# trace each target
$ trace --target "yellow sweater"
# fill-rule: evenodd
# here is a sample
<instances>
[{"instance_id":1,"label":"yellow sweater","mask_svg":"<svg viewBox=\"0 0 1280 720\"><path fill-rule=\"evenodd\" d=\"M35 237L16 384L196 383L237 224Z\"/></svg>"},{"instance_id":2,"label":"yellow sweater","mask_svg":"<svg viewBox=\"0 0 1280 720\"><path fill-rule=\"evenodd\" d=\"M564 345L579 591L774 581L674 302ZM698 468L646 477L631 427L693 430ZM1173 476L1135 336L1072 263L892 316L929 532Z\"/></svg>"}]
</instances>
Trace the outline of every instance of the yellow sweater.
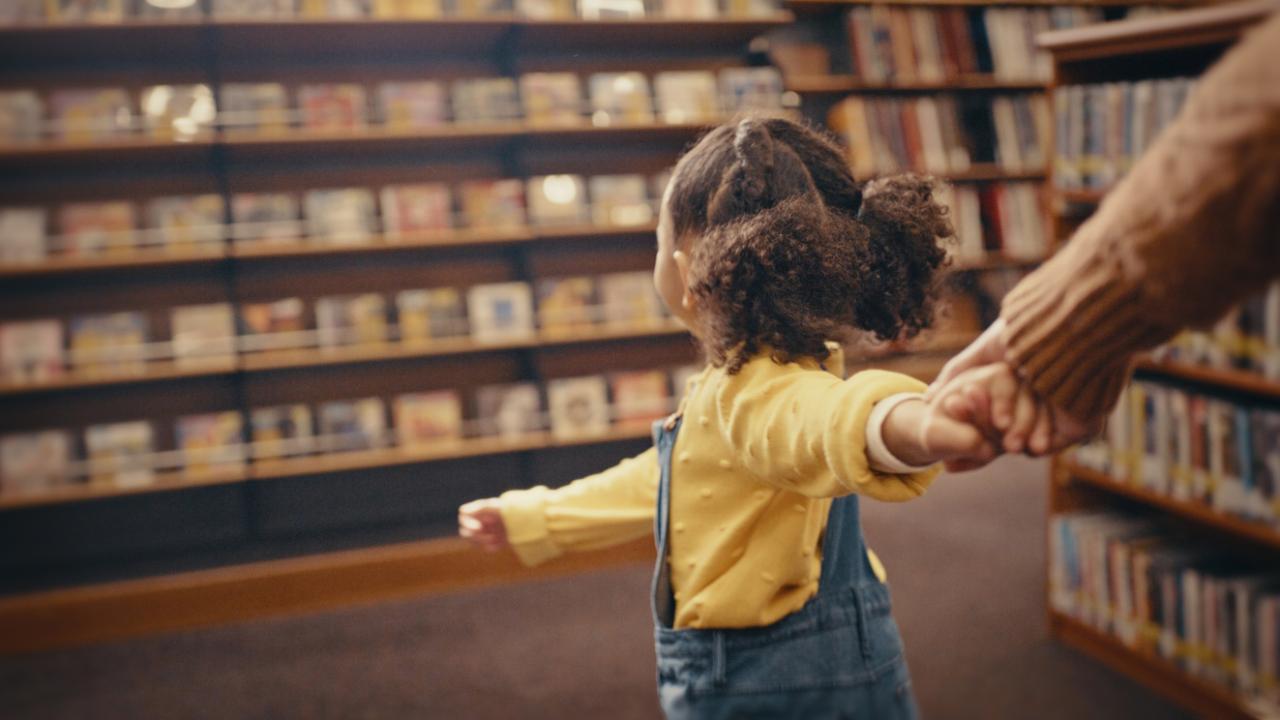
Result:
<instances>
[{"instance_id":1,"label":"yellow sweater","mask_svg":"<svg viewBox=\"0 0 1280 720\"><path fill-rule=\"evenodd\" d=\"M896 393L923 391L924 385L913 378L885 371L863 371L843 381L808 360L782 365L760 355L734 375L710 366L689 382L682 405L684 419L674 450L671 478L669 556L677 628L730 628L768 625L801 608L817 591L821 564L820 541L832 498L855 492L881 500L904 501L921 495L937 473L936 468L916 475L883 475L869 469L864 431L874 403ZM501 509L510 542L522 563L537 564L568 551L600 548L652 534L659 475L656 450L651 449L604 471L552 491L543 486L502 494ZM873 565L883 578L883 571L873 556Z\"/></svg>"}]
</instances>

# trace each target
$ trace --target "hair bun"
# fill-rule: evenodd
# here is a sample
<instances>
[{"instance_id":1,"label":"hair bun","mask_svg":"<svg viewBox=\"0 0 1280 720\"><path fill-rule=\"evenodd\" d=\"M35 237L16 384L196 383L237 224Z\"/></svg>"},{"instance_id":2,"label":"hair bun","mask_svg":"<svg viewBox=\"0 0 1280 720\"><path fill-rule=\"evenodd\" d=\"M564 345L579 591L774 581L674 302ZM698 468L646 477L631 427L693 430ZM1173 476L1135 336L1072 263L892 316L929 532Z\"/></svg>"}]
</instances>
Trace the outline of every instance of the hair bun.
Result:
<instances>
[{"instance_id":1,"label":"hair bun","mask_svg":"<svg viewBox=\"0 0 1280 720\"><path fill-rule=\"evenodd\" d=\"M741 183L740 190L745 200L759 202L768 191L768 179L774 164L774 142L764 122L753 118L740 120L736 128L733 147L738 163Z\"/></svg>"}]
</instances>

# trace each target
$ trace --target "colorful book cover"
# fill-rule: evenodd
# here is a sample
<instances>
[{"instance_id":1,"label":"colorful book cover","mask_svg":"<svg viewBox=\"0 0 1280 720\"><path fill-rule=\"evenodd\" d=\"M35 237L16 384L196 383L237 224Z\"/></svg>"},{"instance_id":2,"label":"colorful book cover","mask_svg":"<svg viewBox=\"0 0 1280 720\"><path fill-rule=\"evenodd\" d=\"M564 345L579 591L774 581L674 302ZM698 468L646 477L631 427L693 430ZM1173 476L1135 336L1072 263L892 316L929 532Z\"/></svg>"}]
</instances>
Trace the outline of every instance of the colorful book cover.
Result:
<instances>
[{"instance_id":1,"label":"colorful book cover","mask_svg":"<svg viewBox=\"0 0 1280 720\"><path fill-rule=\"evenodd\" d=\"M47 213L43 208L31 207L9 207L0 209L0 263L24 264L29 263L38 263L46 259L48 253L46 229L47 225Z\"/></svg>"},{"instance_id":2,"label":"colorful book cover","mask_svg":"<svg viewBox=\"0 0 1280 720\"><path fill-rule=\"evenodd\" d=\"M470 124L490 122L508 122L519 119L522 113L515 80L511 78L481 78L455 81L452 88L454 122L461 124Z\"/></svg>"},{"instance_id":3,"label":"colorful book cover","mask_svg":"<svg viewBox=\"0 0 1280 720\"><path fill-rule=\"evenodd\" d=\"M222 85L219 97L218 116L221 127L233 133L239 131L247 133L273 135L283 134L289 126L289 103L284 86L278 83L228 83ZM272 15L256 15L255 17L272 17Z\"/></svg>"},{"instance_id":4,"label":"colorful book cover","mask_svg":"<svg viewBox=\"0 0 1280 720\"><path fill-rule=\"evenodd\" d=\"M476 393L478 428L481 435L494 435L511 439L538 432L546 427L540 391L535 382L485 386L478 389Z\"/></svg>"},{"instance_id":5,"label":"colorful book cover","mask_svg":"<svg viewBox=\"0 0 1280 720\"><path fill-rule=\"evenodd\" d=\"M63 343L63 325L56 320L40 320L36 321L0 323L0 370L6 383L34 383L45 382L62 376L64 372Z\"/></svg>"},{"instance_id":6,"label":"colorful book cover","mask_svg":"<svg viewBox=\"0 0 1280 720\"><path fill-rule=\"evenodd\" d=\"M583 116L583 106L581 82L576 74L565 72L542 73L538 72L525 74L520 77L519 86L526 122L535 125L559 125L581 123Z\"/></svg>"},{"instance_id":7,"label":"colorful book cover","mask_svg":"<svg viewBox=\"0 0 1280 720\"><path fill-rule=\"evenodd\" d=\"M536 225L547 226L581 224L587 222L586 190L583 178L578 175L557 174L530 177L528 181L528 206L530 221Z\"/></svg>"},{"instance_id":8,"label":"colorful book cover","mask_svg":"<svg viewBox=\"0 0 1280 720\"><path fill-rule=\"evenodd\" d=\"M1250 517L1274 523L1280 523L1280 506L1275 504L1280 498L1280 414L1268 409L1254 409L1249 410L1251 463L1251 490L1248 502Z\"/></svg>"},{"instance_id":9,"label":"colorful book cover","mask_svg":"<svg viewBox=\"0 0 1280 720\"><path fill-rule=\"evenodd\" d=\"M443 3L439 0L374 0L374 16L378 18L421 19L432 19L441 17L443 13Z\"/></svg>"},{"instance_id":10,"label":"colorful book cover","mask_svg":"<svg viewBox=\"0 0 1280 720\"><path fill-rule=\"evenodd\" d=\"M437 232L450 229L453 225L452 199L449 186L442 183L424 183L420 184L387 186L381 189L382 215L385 233L392 238L420 233Z\"/></svg>"},{"instance_id":11,"label":"colorful book cover","mask_svg":"<svg viewBox=\"0 0 1280 720\"><path fill-rule=\"evenodd\" d=\"M401 290L396 297L400 341L408 343L423 343L435 339L465 336L469 333L468 321L461 292L453 288Z\"/></svg>"},{"instance_id":12,"label":"colorful book cover","mask_svg":"<svg viewBox=\"0 0 1280 720\"><path fill-rule=\"evenodd\" d=\"M659 115L664 122L672 124L699 123L708 123L717 121L722 116L716 77L708 71L670 71L655 74L654 85Z\"/></svg>"},{"instance_id":13,"label":"colorful book cover","mask_svg":"<svg viewBox=\"0 0 1280 720\"><path fill-rule=\"evenodd\" d=\"M731 112L766 112L782 110L783 81L781 75L775 68L767 67L757 68L726 68L720 73L721 91L727 109Z\"/></svg>"},{"instance_id":14,"label":"colorful book cover","mask_svg":"<svg viewBox=\"0 0 1280 720\"><path fill-rule=\"evenodd\" d=\"M662 15L669 18L690 19L714 19L719 13L716 0L662 0L661 5Z\"/></svg>"},{"instance_id":15,"label":"colorful book cover","mask_svg":"<svg viewBox=\"0 0 1280 720\"><path fill-rule=\"evenodd\" d=\"M503 16L512 12L512 0L456 0L456 15L463 17Z\"/></svg>"},{"instance_id":16,"label":"colorful book cover","mask_svg":"<svg viewBox=\"0 0 1280 720\"><path fill-rule=\"evenodd\" d=\"M386 127L394 129L408 129L433 127L445 124L448 119L448 102L447 93L441 83L433 81L409 81L407 82L384 82L378 86L379 106L382 120Z\"/></svg>"},{"instance_id":17,"label":"colorful book cover","mask_svg":"<svg viewBox=\"0 0 1280 720\"><path fill-rule=\"evenodd\" d=\"M365 189L327 189L307 191L305 198L305 207L308 233L312 241L320 244L338 246L367 244L371 242L377 226L376 205L372 191Z\"/></svg>"},{"instance_id":18,"label":"colorful book cover","mask_svg":"<svg viewBox=\"0 0 1280 720\"><path fill-rule=\"evenodd\" d=\"M236 354L236 334L232 309L228 302L176 307L171 310L171 333L173 352L179 367L196 366L201 364L227 362Z\"/></svg>"},{"instance_id":19,"label":"colorful book cover","mask_svg":"<svg viewBox=\"0 0 1280 720\"><path fill-rule=\"evenodd\" d=\"M58 210L58 225L61 231L62 250L70 256L90 256L106 254L128 254L137 246L136 221L133 204L127 201L73 203L62 205Z\"/></svg>"},{"instance_id":20,"label":"colorful book cover","mask_svg":"<svg viewBox=\"0 0 1280 720\"><path fill-rule=\"evenodd\" d=\"M539 280L537 284L537 304L539 329L547 337L560 337L588 331L595 325L598 308L594 278L585 276Z\"/></svg>"},{"instance_id":21,"label":"colorful book cover","mask_svg":"<svg viewBox=\"0 0 1280 720\"><path fill-rule=\"evenodd\" d=\"M481 342L499 342L531 338L534 334L532 291L524 281L473 286L468 291L467 304L469 309L472 337Z\"/></svg>"},{"instance_id":22,"label":"colorful book cover","mask_svg":"<svg viewBox=\"0 0 1280 720\"><path fill-rule=\"evenodd\" d=\"M502 180L470 181L462 183L460 187L460 200L463 216L468 227L478 229L506 229L523 227L526 223L525 198L525 182L519 179L506 179Z\"/></svg>"},{"instance_id":23,"label":"colorful book cover","mask_svg":"<svg viewBox=\"0 0 1280 720\"><path fill-rule=\"evenodd\" d=\"M134 487L150 484L154 481L154 439L152 423L145 421L131 421L88 426L85 433L85 441L90 470L90 483Z\"/></svg>"},{"instance_id":24,"label":"colorful book cover","mask_svg":"<svg viewBox=\"0 0 1280 720\"><path fill-rule=\"evenodd\" d=\"M388 335L387 309L384 297L376 292L357 295L339 296L320 298L316 303L316 318L319 344L322 349L350 345L368 345L386 342Z\"/></svg>"},{"instance_id":25,"label":"colorful book cover","mask_svg":"<svg viewBox=\"0 0 1280 720\"><path fill-rule=\"evenodd\" d=\"M299 108L303 127L309 130L332 131L346 131L364 129L367 123L366 99L364 87L353 83L342 84L314 84L301 86L298 91Z\"/></svg>"},{"instance_id":26,"label":"colorful book cover","mask_svg":"<svg viewBox=\"0 0 1280 720\"><path fill-rule=\"evenodd\" d=\"M0 92L0 145L27 144L37 142L43 138L44 107L37 93L31 90L14 90Z\"/></svg>"},{"instance_id":27,"label":"colorful book cover","mask_svg":"<svg viewBox=\"0 0 1280 720\"><path fill-rule=\"evenodd\" d=\"M622 20L643 18L645 14L645 8L643 0L578 0L579 15L585 20Z\"/></svg>"},{"instance_id":28,"label":"colorful book cover","mask_svg":"<svg viewBox=\"0 0 1280 720\"><path fill-rule=\"evenodd\" d=\"M233 238L238 242L259 242L273 244L295 242L302 234L298 201L294 195L275 193L243 193L232 196L232 214L235 222L232 230Z\"/></svg>"},{"instance_id":29,"label":"colorful book cover","mask_svg":"<svg viewBox=\"0 0 1280 720\"><path fill-rule=\"evenodd\" d=\"M246 455L243 439L243 421L239 412L229 411L213 413L183 416L177 420L175 428L175 441L182 455L184 468L189 473L199 473L219 469L231 469L244 466Z\"/></svg>"},{"instance_id":30,"label":"colorful book cover","mask_svg":"<svg viewBox=\"0 0 1280 720\"><path fill-rule=\"evenodd\" d=\"M606 379L602 376L581 377L552 380L548 386L548 401L550 413L552 435L558 439L569 439L606 434L610 427Z\"/></svg>"},{"instance_id":31,"label":"colorful book cover","mask_svg":"<svg viewBox=\"0 0 1280 720\"><path fill-rule=\"evenodd\" d=\"M146 316L140 312L118 312L76 317L70 321L70 362L80 371L88 375L107 374L142 374L145 370L148 324Z\"/></svg>"},{"instance_id":32,"label":"colorful book cover","mask_svg":"<svg viewBox=\"0 0 1280 720\"><path fill-rule=\"evenodd\" d=\"M777 15L779 8L777 3L773 0L726 0L725 7L725 14L730 17L769 17Z\"/></svg>"},{"instance_id":33,"label":"colorful book cover","mask_svg":"<svg viewBox=\"0 0 1280 720\"><path fill-rule=\"evenodd\" d=\"M394 403L394 418L396 434L400 446L409 449L420 448L462 439L462 414L460 397L456 391L438 391L434 392L402 394L396 397Z\"/></svg>"},{"instance_id":34,"label":"colorful book cover","mask_svg":"<svg viewBox=\"0 0 1280 720\"><path fill-rule=\"evenodd\" d=\"M372 8L372 0L300 0L299 13L302 17L321 18L362 18L370 16Z\"/></svg>"},{"instance_id":35,"label":"colorful book cover","mask_svg":"<svg viewBox=\"0 0 1280 720\"><path fill-rule=\"evenodd\" d=\"M388 443L385 407L381 398L371 397L357 400L333 401L320 404L319 411L320 446L329 452L361 450L383 447Z\"/></svg>"},{"instance_id":36,"label":"colorful book cover","mask_svg":"<svg viewBox=\"0 0 1280 720\"><path fill-rule=\"evenodd\" d=\"M273 301L242 303L240 316L243 350L250 352L276 350L301 347L309 344L305 337L306 326L305 305L302 299L295 297Z\"/></svg>"},{"instance_id":37,"label":"colorful book cover","mask_svg":"<svg viewBox=\"0 0 1280 720\"><path fill-rule=\"evenodd\" d=\"M668 375L661 371L651 370L647 371L617 372L610 375L609 381L613 399L613 415L615 423L620 427L631 429L648 429L654 421L666 417L672 410L671 396L668 386Z\"/></svg>"},{"instance_id":38,"label":"colorful book cover","mask_svg":"<svg viewBox=\"0 0 1280 720\"><path fill-rule=\"evenodd\" d=\"M216 119L216 112L213 93L207 84L189 85L161 85L144 88L141 93L140 102L145 127L152 137L165 140L187 141L210 134Z\"/></svg>"},{"instance_id":39,"label":"colorful book cover","mask_svg":"<svg viewBox=\"0 0 1280 720\"><path fill-rule=\"evenodd\" d=\"M533 20L551 20L574 19L576 14L574 0L516 0L515 5L516 10L521 17Z\"/></svg>"},{"instance_id":40,"label":"colorful book cover","mask_svg":"<svg viewBox=\"0 0 1280 720\"><path fill-rule=\"evenodd\" d=\"M597 73L590 76L589 83L592 108L592 124L597 126L650 123L655 118L648 80L644 74L637 72L618 73Z\"/></svg>"},{"instance_id":41,"label":"colorful book cover","mask_svg":"<svg viewBox=\"0 0 1280 720\"><path fill-rule=\"evenodd\" d=\"M222 197L216 193L194 196L162 197L149 200L145 210L148 226L155 229L169 248L195 245L211 246L223 242L226 234L225 219L225 207Z\"/></svg>"},{"instance_id":42,"label":"colorful book cover","mask_svg":"<svg viewBox=\"0 0 1280 720\"><path fill-rule=\"evenodd\" d=\"M279 18L288 18L294 16L296 0L212 0L212 11L213 17L220 19Z\"/></svg>"},{"instance_id":43,"label":"colorful book cover","mask_svg":"<svg viewBox=\"0 0 1280 720\"><path fill-rule=\"evenodd\" d=\"M9 496L35 494L71 481L72 440L69 432L55 430L0 436L0 495Z\"/></svg>"},{"instance_id":44,"label":"colorful book cover","mask_svg":"<svg viewBox=\"0 0 1280 720\"><path fill-rule=\"evenodd\" d=\"M121 23L125 18L125 7L124 0L47 0L48 19L53 22Z\"/></svg>"},{"instance_id":45,"label":"colorful book cover","mask_svg":"<svg viewBox=\"0 0 1280 720\"><path fill-rule=\"evenodd\" d=\"M117 88L55 90L49 94L48 103L53 134L61 140L73 142L92 142L110 139L131 132L134 114L130 99L125 90Z\"/></svg>"},{"instance_id":46,"label":"colorful book cover","mask_svg":"<svg viewBox=\"0 0 1280 720\"><path fill-rule=\"evenodd\" d=\"M648 198L645 177L635 174L625 175L592 176L589 182L593 223L600 226L619 227L646 226L654 221L653 207Z\"/></svg>"},{"instance_id":47,"label":"colorful book cover","mask_svg":"<svg viewBox=\"0 0 1280 720\"><path fill-rule=\"evenodd\" d=\"M652 275L647 272L626 272L601 275L598 281L600 304L606 325L621 327L653 327L662 323L663 317L662 304L653 285Z\"/></svg>"},{"instance_id":48,"label":"colorful book cover","mask_svg":"<svg viewBox=\"0 0 1280 720\"><path fill-rule=\"evenodd\" d=\"M254 459L269 459L304 455L312 452L314 442L311 409L305 404L293 404L252 409L250 417L252 449Z\"/></svg>"}]
</instances>

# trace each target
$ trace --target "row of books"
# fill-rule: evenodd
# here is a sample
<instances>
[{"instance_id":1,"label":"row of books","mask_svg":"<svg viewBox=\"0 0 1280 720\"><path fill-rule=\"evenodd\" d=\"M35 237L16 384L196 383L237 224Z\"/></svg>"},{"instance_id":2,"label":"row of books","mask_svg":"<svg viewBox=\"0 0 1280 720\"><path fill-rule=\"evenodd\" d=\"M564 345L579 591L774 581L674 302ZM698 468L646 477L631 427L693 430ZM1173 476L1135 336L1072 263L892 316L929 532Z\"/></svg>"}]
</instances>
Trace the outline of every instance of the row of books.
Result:
<instances>
[{"instance_id":1,"label":"row of books","mask_svg":"<svg viewBox=\"0 0 1280 720\"><path fill-rule=\"evenodd\" d=\"M1058 89L1054 95L1054 111L1056 127L1055 181L1058 186L1068 189L1108 187L1116 182L1176 116L1195 82L1193 78L1164 79L1084 85L1069 85Z\"/></svg>"},{"instance_id":2,"label":"row of books","mask_svg":"<svg viewBox=\"0 0 1280 720\"><path fill-rule=\"evenodd\" d=\"M995 164L1007 171L1043 171L1047 165L1046 145L1051 121L1047 100L1041 93L992 97L971 95L873 99L854 96L844 99L833 107L828 116L828 125L845 140L855 175L861 177L912 170L943 174L965 172L974 164Z\"/></svg>"},{"instance_id":3,"label":"row of books","mask_svg":"<svg viewBox=\"0 0 1280 720\"><path fill-rule=\"evenodd\" d=\"M226 362L239 353L308 348L327 350L354 345L379 345L395 342L420 346L448 338L468 338L484 343L572 336L598 328L648 330L670 327L648 272L620 272L595 277L581 276L539 280L535 285L519 282L480 284L467 289L443 288L402 290L395 294L393 309L381 293L367 293L317 298L311 313L300 297L240 304L238 315L228 302L176 307L168 312L169 342L152 342L153 318L142 312L117 312L73 317L65 328L58 319L0 323L0 376L8 383L47 382L63 376L70 370L91 376L143 373L148 361L173 359L180 367L199 367L212 361Z\"/></svg>"},{"instance_id":4,"label":"row of books","mask_svg":"<svg viewBox=\"0 0 1280 720\"><path fill-rule=\"evenodd\" d=\"M979 263L994 255L1020 260L1039 260L1048 256L1048 230L1045 223L1046 213L1042 189L1038 184L1027 182L987 183L979 185L944 185L939 192L939 200L948 207L957 239L953 257L960 263Z\"/></svg>"},{"instance_id":5,"label":"row of books","mask_svg":"<svg viewBox=\"0 0 1280 720\"><path fill-rule=\"evenodd\" d=\"M139 206L128 200L66 203L51 212L41 207L0 207L0 263L18 264L39 263L51 257L121 256L148 248L178 248L225 242L280 244L305 241L320 246L360 245L374 243L380 230L387 243L421 234L464 228L483 230L592 224L601 228L646 226L652 224L669 173L649 178L636 174L585 177L574 174L537 175L528 179L474 180L461 182L454 188L439 182L391 185L379 189L361 188L312 189L299 196L292 193L239 193L231 196L231 225L226 225L226 204L219 194L152 198Z\"/></svg>"},{"instance_id":6,"label":"row of books","mask_svg":"<svg viewBox=\"0 0 1280 720\"><path fill-rule=\"evenodd\" d=\"M1073 451L1076 462L1108 474L1119 482L1131 484L1178 501L1209 507L1217 512L1280 528L1280 411L1270 407L1249 405L1150 381L1136 381L1127 388L1112 415L1103 436Z\"/></svg>"},{"instance_id":7,"label":"row of books","mask_svg":"<svg viewBox=\"0 0 1280 720\"><path fill-rule=\"evenodd\" d=\"M411 452L440 448L467 438L490 437L517 440L548 431L556 440L571 440L603 435L613 429L642 431L671 412L688 379L699 368L683 367L672 370L640 370L549 380L544 389L534 382L481 386L471 396L470 410L464 411L464 394L455 390L406 393L394 397L389 404L380 397L327 401L317 405L295 404L250 409L247 424L239 411L227 411L178 417L173 427L173 452L158 452L157 424L145 419L85 427L82 446L70 430L47 430L0 437L0 495L30 495L76 482L112 486L144 486L156 481L158 472L181 471L194 477L211 471L243 469L247 462L311 455L396 447Z\"/></svg>"},{"instance_id":8,"label":"row of books","mask_svg":"<svg viewBox=\"0 0 1280 720\"><path fill-rule=\"evenodd\" d=\"M534 72L518 77L467 78L447 84L433 80L386 81L369 87L361 83L309 83L290 88L275 82L222 84L217 91L205 84L147 86L134 95L119 87L54 89L43 96L33 89L0 91L0 144L33 143L47 138L81 142L104 141L141 132L158 139L192 139L210 135L215 125L234 133L279 134L294 128L317 131L361 131L375 125L395 131L467 124L520 121L534 126L588 124L601 127L622 124L711 122L738 111L781 111L783 99L782 79L776 68L757 68L725 68L717 75L709 71L665 71L650 77L640 72L593 73L586 77L586 93L581 75L569 72Z\"/></svg>"},{"instance_id":9,"label":"row of books","mask_svg":"<svg viewBox=\"0 0 1280 720\"><path fill-rule=\"evenodd\" d=\"M1083 511L1053 515L1050 526L1050 598L1054 609L1110 635L1142 655L1160 658L1191 675L1231 690L1252 715L1271 718L1280 712L1280 577L1274 564L1264 568L1246 563L1238 554L1217 550L1200 541L1184 538L1145 518L1116 513Z\"/></svg>"},{"instance_id":10,"label":"row of books","mask_svg":"<svg viewBox=\"0 0 1280 720\"><path fill-rule=\"evenodd\" d=\"M1184 332L1155 352L1156 359L1206 366L1218 369L1254 373L1270 380L1280 380L1280 284L1275 284L1229 311L1209 331L1192 330Z\"/></svg>"},{"instance_id":11,"label":"row of books","mask_svg":"<svg viewBox=\"0 0 1280 720\"><path fill-rule=\"evenodd\" d=\"M890 3L852 8L848 14L847 25L853 74L870 82L943 82L980 74L991 75L1000 80L1023 82L1048 82L1053 76L1050 56L1037 48L1035 38L1041 32L1101 22L1104 18L1100 9L1081 7L1029 8L932 8L895 6Z\"/></svg>"},{"instance_id":12,"label":"row of books","mask_svg":"<svg viewBox=\"0 0 1280 720\"><path fill-rule=\"evenodd\" d=\"M211 0L209 9L213 18L229 20L258 19L428 19L453 16L517 15L534 20L554 20L578 17L585 19L630 19L651 16L692 19L708 19L722 16L739 17L761 17L777 14L778 6L771 0L625 0L433 0ZM37 23L122 23L131 18L146 20L191 20L205 17L204 4L196 0L6 0L0 7L0 24Z\"/></svg>"}]
</instances>

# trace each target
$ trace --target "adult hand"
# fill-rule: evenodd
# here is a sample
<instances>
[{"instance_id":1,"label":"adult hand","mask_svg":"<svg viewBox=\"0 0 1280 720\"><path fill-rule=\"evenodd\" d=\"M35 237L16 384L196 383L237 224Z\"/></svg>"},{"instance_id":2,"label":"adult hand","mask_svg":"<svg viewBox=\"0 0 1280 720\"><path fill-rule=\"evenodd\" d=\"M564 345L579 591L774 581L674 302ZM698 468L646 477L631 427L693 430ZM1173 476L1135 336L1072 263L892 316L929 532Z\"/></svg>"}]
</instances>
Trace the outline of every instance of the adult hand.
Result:
<instances>
[{"instance_id":1,"label":"adult hand","mask_svg":"<svg viewBox=\"0 0 1280 720\"><path fill-rule=\"evenodd\" d=\"M926 392L926 398L931 399L945 386L966 370L999 362L1004 361L1007 349L1004 337L1005 323L1002 317L990 325L984 332L962 351L949 360Z\"/></svg>"}]
</instances>

